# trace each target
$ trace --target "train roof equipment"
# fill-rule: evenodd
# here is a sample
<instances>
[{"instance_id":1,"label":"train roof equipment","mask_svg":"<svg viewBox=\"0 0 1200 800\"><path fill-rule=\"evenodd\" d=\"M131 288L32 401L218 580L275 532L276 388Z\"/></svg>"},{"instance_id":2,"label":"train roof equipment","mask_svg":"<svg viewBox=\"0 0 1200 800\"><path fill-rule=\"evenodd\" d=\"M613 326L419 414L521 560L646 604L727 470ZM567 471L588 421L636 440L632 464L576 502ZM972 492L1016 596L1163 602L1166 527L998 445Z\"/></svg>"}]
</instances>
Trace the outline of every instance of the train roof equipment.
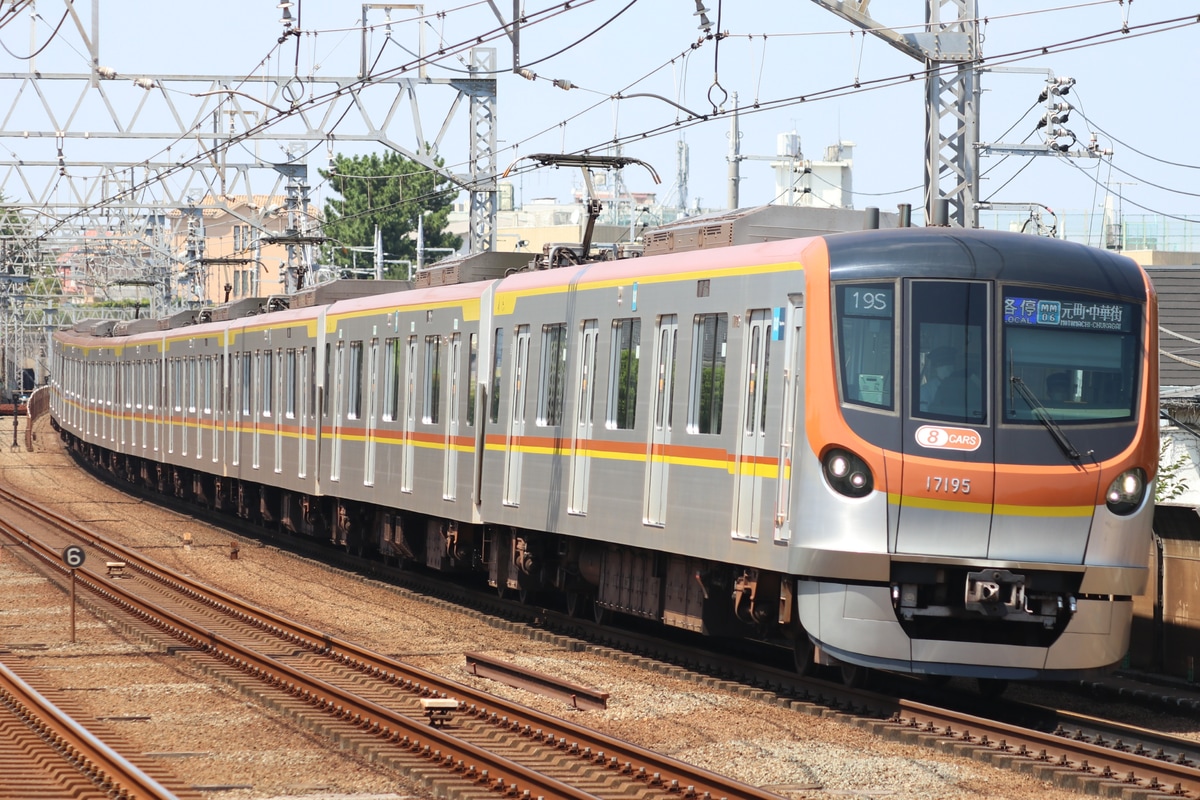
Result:
<instances>
[{"instance_id":1,"label":"train roof equipment","mask_svg":"<svg viewBox=\"0 0 1200 800\"><path fill-rule=\"evenodd\" d=\"M880 212L878 225L872 223L874 215L869 210L773 205L719 211L703 215L684 218L657 227L643 234L645 256L806 237L840 232L857 231L873 227L898 228L899 214Z\"/></svg>"},{"instance_id":2,"label":"train roof equipment","mask_svg":"<svg viewBox=\"0 0 1200 800\"><path fill-rule=\"evenodd\" d=\"M522 160L532 160L538 162L540 166L577 167L581 169L586 190L586 204L587 220L582 243L554 243L546 246L542 255L529 264L531 269L543 269L582 264L594 260L608 260L615 254L611 249L602 250L599 259L594 259L591 255L592 238L596 222L602 209L602 203L596 199L591 173L592 168L620 169L631 164L641 165L649 171L655 184L661 184L661 179L651 165L639 159L625 156L602 156L598 155L537 153L517 158L505 171L501 177L507 177L515 165Z\"/></svg>"}]
</instances>

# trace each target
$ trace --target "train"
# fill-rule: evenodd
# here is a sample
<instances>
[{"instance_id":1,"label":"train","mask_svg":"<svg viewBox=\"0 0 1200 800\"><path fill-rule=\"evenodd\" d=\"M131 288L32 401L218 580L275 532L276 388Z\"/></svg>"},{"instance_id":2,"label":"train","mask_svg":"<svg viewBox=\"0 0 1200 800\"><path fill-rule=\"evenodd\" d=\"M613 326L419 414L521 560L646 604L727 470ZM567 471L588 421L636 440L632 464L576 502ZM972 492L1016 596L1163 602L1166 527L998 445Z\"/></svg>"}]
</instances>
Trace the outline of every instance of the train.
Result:
<instances>
[{"instance_id":1,"label":"train","mask_svg":"<svg viewBox=\"0 0 1200 800\"><path fill-rule=\"evenodd\" d=\"M1028 234L943 227L904 227L814 235L503 272L415 286L384 281L337 281L268 302L240 301L156 320L88 322L54 332L50 385L53 422L72 451L128 481L277 529L389 561L469 576L528 602L558 602L573 615L627 615L713 636L763 640L791 648L798 668L838 666L849 683L871 670L995 681L1074 678L1119 664L1129 644L1133 600L1146 586L1158 454L1157 303L1151 281L1134 261L1117 253Z\"/></svg>"}]
</instances>

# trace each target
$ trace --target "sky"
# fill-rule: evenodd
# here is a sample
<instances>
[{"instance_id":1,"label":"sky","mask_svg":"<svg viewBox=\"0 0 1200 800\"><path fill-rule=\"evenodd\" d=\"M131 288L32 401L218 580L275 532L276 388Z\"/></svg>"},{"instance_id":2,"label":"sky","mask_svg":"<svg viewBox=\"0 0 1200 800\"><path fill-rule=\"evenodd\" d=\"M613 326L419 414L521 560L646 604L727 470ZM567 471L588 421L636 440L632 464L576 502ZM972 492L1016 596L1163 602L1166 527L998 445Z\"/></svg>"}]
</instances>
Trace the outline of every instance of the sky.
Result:
<instances>
[{"instance_id":1,"label":"sky","mask_svg":"<svg viewBox=\"0 0 1200 800\"><path fill-rule=\"evenodd\" d=\"M422 11L373 3L297 0L301 34L276 43L283 31L278 0L210 0L200 3L104 0L98 21L100 64L118 73L111 92L131 112L147 93L131 84L134 75L246 75L245 93L255 94L255 76L295 74L302 93L306 76L353 76L358 72L364 10L372 28L364 38L377 75L414 62L416 52L455 51L478 38L496 49L498 169L528 154L555 152L610 154L613 140L622 141L622 154L651 164L662 184L636 164L625 169L624 182L633 191L656 191L659 201L678 201L677 152L681 139L689 146L688 206L722 208L728 195L731 113L737 96L742 156L772 156L780 133L798 133L805 158L818 159L837 141L853 142L854 206L894 210L899 203L922 204L925 117L921 63L808 0L705 1L711 30L727 36L705 38L695 0L578 0L566 8L549 0L521 5L527 20L520 33L520 64L538 76L532 81L513 73L514 47L506 37L494 38L500 23L488 2L427 3ZM1027 0L979 0L987 71L981 78L980 139L988 143L1041 144L1036 122L1047 109L1037 101L1048 74L1072 78L1070 128L1082 149L1095 134L1098 147L1114 151L1106 158L991 156L981 159L981 198L998 202L1039 203L1061 213L1101 209L1109 195L1125 214L1200 215L1200 155L1193 141L1200 114L1195 83L1200 3L1166 0L1044 3ZM66 8L63 0L38 0L34 19L27 10L0 29L0 73L25 73L31 61L26 55L45 46L32 62L41 74L87 72L88 59L72 20L54 31ZM513 174L518 203L545 197L566 201L579 183L578 169L539 168ZM131 161L161 157L163 141L64 141L66 158ZM1 99L6 133L47 127L29 86L9 109L18 82L10 77ZM94 97L72 112L71 93L55 85L45 90L64 109L53 123L74 130L111 127ZM747 159L741 165L740 205L760 205L775 199L774 175L765 160ZM336 139L356 123L352 115L333 130L333 140L308 151L309 179L318 200L330 191L317 174L332 154L374 149ZM926 4L918 0L876 0L869 10L881 23L905 30L919 30ZM470 123L464 107L457 110L438 154L455 170L465 171ZM423 85L417 95L426 138L439 126L456 92ZM53 159L55 142L9 135L0 144L12 159ZM430 78L462 78L464 58L450 54L429 64ZM151 97L137 118L138 129L170 124L165 109ZM392 100L382 87L365 87L358 100L381 115ZM254 151L268 160L283 160L280 144L235 145L229 157ZM75 0L88 35L92 29L92 1ZM177 143L168 158L194 153L197 146ZM392 123L403 132L411 112L404 106ZM512 2L494 0L499 13L512 17ZM180 108L203 101L184 94L175 99ZM10 181L2 190L11 199L21 188Z\"/></svg>"}]
</instances>

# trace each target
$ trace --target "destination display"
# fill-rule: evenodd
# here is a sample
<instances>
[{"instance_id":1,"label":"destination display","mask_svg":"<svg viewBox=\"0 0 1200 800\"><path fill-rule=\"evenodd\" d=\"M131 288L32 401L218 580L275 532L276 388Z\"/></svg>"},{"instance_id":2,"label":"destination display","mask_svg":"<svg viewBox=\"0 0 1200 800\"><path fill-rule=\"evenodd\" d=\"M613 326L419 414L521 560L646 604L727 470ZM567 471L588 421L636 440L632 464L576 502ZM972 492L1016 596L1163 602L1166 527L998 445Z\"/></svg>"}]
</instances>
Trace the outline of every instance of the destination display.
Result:
<instances>
[{"instance_id":1,"label":"destination display","mask_svg":"<svg viewBox=\"0 0 1200 800\"><path fill-rule=\"evenodd\" d=\"M1132 306L1125 303L1005 296L1004 301L1004 324L1011 325L1049 327L1095 331L1130 332L1133 324Z\"/></svg>"}]
</instances>

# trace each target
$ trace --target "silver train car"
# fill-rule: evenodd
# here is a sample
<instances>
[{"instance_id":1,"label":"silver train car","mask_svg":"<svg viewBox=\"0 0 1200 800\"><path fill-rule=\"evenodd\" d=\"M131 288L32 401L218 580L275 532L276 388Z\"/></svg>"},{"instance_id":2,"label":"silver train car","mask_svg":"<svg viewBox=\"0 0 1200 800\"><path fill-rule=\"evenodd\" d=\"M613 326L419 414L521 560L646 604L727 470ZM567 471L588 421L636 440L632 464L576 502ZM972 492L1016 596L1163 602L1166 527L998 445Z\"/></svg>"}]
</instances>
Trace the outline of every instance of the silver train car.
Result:
<instances>
[{"instance_id":1,"label":"silver train car","mask_svg":"<svg viewBox=\"0 0 1200 800\"><path fill-rule=\"evenodd\" d=\"M289 308L244 317L236 303L192 319L90 324L53 335L52 413L64 439L80 454L127 480L294 533L446 572L477 572L501 592L559 597L572 612L633 615L700 632L792 643L801 667L814 663L996 680L1070 677L1118 663L1128 647L1133 600L1146 582L1158 440L1156 298L1145 272L1123 255L1027 235L943 228L864 231L522 272L496 279L389 292L385 283L342 282L292 297Z\"/></svg>"}]
</instances>

